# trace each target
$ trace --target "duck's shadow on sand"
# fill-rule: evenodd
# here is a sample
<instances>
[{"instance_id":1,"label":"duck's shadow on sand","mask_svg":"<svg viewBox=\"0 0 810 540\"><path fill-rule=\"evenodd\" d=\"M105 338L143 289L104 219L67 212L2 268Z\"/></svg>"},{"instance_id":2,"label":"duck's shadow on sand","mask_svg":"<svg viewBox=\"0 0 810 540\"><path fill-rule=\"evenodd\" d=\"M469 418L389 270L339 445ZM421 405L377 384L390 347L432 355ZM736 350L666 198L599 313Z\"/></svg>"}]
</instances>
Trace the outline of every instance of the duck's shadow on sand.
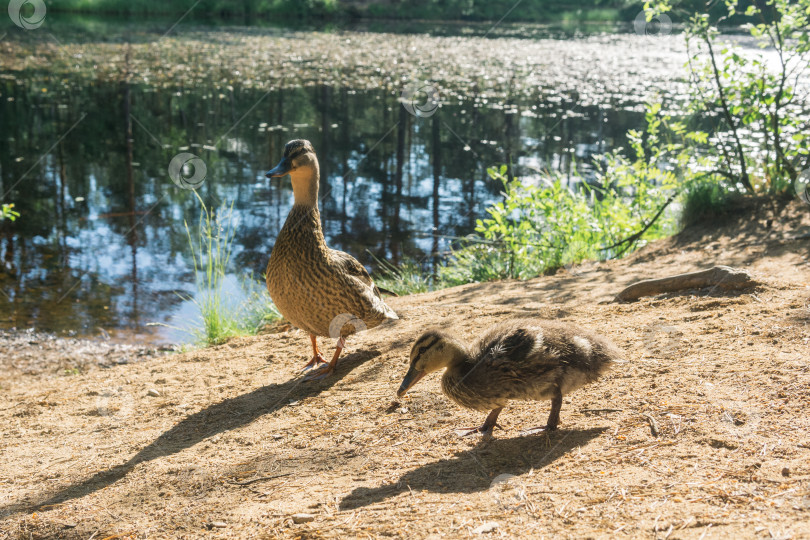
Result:
<instances>
[{"instance_id":1,"label":"duck's shadow on sand","mask_svg":"<svg viewBox=\"0 0 810 540\"><path fill-rule=\"evenodd\" d=\"M375 488L361 487L355 489L340 502L340 510L354 509L379 502L403 492L424 490L439 493L470 493L484 491L493 486L493 480L503 475L518 476L533 469L538 470L552 463L574 448L584 445L604 432L607 428L595 428L586 430L561 430L546 436L523 436L507 439L495 439L484 443L470 450L457 453L454 457L427 464L407 472L398 481Z\"/></svg>"},{"instance_id":2,"label":"duck's shadow on sand","mask_svg":"<svg viewBox=\"0 0 810 540\"><path fill-rule=\"evenodd\" d=\"M217 434L235 429L248 424L262 416L280 410L294 401L317 395L329 388L367 361L379 355L379 351L361 351L345 356L338 365L335 373L322 381L304 382L300 376L283 383L267 385L245 394L223 400L185 418L141 450L125 463L97 473L84 481L66 486L54 494L41 496L37 500L25 499L0 508L0 517L21 511L30 512L41 508L86 496L104 488L123 478L138 464L177 453Z\"/></svg>"}]
</instances>

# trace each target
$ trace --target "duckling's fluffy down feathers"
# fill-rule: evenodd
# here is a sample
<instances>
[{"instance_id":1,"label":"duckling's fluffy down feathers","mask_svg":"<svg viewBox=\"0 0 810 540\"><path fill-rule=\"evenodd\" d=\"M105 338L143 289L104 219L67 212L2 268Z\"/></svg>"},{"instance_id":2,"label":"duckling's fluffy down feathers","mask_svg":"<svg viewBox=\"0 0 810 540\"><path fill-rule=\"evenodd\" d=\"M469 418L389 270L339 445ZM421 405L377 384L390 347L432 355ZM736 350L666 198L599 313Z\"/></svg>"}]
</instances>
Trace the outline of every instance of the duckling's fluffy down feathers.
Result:
<instances>
[{"instance_id":1,"label":"duckling's fluffy down feathers","mask_svg":"<svg viewBox=\"0 0 810 540\"><path fill-rule=\"evenodd\" d=\"M442 390L454 401L464 407L484 411L503 407L511 400L550 400L558 393L566 394L597 379L609 369L614 360L621 358L622 352L606 339L592 332L567 323L520 319L504 322L490 329L471 347L466 361L446 371L442 379Z\"/></svg>"}]
</instances>

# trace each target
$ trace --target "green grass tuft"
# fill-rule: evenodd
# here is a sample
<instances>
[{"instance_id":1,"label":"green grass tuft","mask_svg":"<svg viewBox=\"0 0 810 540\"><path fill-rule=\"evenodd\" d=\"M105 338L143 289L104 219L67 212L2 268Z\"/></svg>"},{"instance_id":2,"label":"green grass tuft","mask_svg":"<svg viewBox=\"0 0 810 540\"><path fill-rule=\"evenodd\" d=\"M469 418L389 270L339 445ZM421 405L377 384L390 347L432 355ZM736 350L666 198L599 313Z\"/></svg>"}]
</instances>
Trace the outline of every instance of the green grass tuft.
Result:
<instances>
[{"instance_id":1,"label":"green grass tuft","mask_svg":"<svg viewBox=\"0 0 810 540\"><path fill-rule=\"evenodd\" d=\"M200 202L201 210L199 221L193 238L188 222L184 222L193 262L198 295L192 300L200 310L203 329L194 331L198 339L208 344L218 344L241 333L233 313L224 301L222 287L231 253L231 245L234 235L232 207L222 206L217 214L208 209L200 196L194 191L195 195Z\"/></svg>"},{"instance_id":2,"label":"green grass tuft","mask_svg":"<svg viewBox=\"0 0 810 540\"><path fill-rule=\"evenodd\" d=\"M207 208L200 196L194 191L202 209L198 224L193 233L189 225L185 223L186 230L194 267L197 295L190 299L200 309L201 327L192 329L197 341L209 345L219 344L233 337L255 334L266 324L281 317L269 297L262 283L249 278L242 279L240 285L246 298L235 307L224 290L225 279L230 261L235 229L233 215L233 204L227 205L223 204L217 213Z\"/></svg>"},{"instance_id":3,"label":"green grass tuft","mask_svg":"<svg viewBox=\"0 0 810 540\"><path fill-rule=\"evenodd\" d=\"M733 193L718 183L714 182L701 182L692 185L685 190L683 197L683 207L680 219L682 228L710 220L727 213L742 196L737 193Z\"/></svg>"},{"instance_id":4,"label":"green grass tuft","mask_svg":"<svg viewBox=\"0 0 810 540\"><path fill-rule=\"evenodd\" d=\"M378 269L373 279L377 286L402 296L403 295L413 294L427 292L433 289L433 281L430 275L426 274L421 266L417 261L411 260L405 260L399 267L387 261L381 260L369 252L378 264Z\"/></svg>"}]
</instances>

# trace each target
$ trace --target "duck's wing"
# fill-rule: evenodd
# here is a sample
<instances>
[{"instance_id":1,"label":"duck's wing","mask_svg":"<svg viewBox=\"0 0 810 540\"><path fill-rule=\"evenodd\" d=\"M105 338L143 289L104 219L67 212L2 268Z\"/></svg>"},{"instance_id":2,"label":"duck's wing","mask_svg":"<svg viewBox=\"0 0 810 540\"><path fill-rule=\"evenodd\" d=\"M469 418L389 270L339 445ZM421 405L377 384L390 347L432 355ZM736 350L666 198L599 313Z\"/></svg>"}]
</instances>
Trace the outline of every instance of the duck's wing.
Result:
<instances>
[{"instance_id":1,"label":"duck's wing","mask_svg":"<svg viewBox=\"0 0 810 540\"><path fill-rule=\"evenodd\" d=\"M376 289L372 279L366 268L353 257L347 253L338 250L330 249L329 253L332 260L340 269L344 273L353 277L365 286Z\"/></svg>"},{"instance_id":2,"label":"duck's wing","mask_svg":"<svg viewBox=\"0 0 810 540\"><path fill-rule=\"evenodd\" d=\"M374 283L366 268L353 257L347 253L337 250L329 249L330 260L335 264L340 272L354 281L360 294L368 300L371 310L377 312L387 318L394 319L398 318L394 311L384 303L380 289Z\"/></svg>"}]
</instances>

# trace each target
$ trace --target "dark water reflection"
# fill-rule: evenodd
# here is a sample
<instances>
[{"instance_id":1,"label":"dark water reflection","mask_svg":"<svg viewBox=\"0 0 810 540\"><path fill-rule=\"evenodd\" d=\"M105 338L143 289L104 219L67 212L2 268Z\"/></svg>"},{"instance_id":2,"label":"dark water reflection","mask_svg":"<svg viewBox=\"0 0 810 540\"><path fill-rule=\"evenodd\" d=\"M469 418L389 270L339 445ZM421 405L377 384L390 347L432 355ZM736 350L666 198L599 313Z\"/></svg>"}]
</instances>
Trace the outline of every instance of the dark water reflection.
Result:
<instances>
[{"instance_id":1,"label":"dark water reflection","mask_svg":"<svg viewBox=\"0 0 810 540\"><path fill-rule=\"evenodd\" d=\"M402 107L396 95L325 86L270 93L240 89L189 88L174 92L104 83L61 89L45 76L24 80L0 79L0 193L15 203L22 216L17 222L0 225L0 326L94 335L102 331L161 340L182 338L166 329L146 328L151 321L187 326L195 311L175 293L192 293L194 280L184 222L195 223L200 207L193 193L177 188L166 173L170 160L182 150L202 157L208 170L200 194L209 207L232 201L238 222L233 260L236 272L248 272L260 279L276 236L292 203L289 181L265 179L264 172L278 160L287 139L310 138L321 158L321 211L329 245L350 252L372 269L373 255L396 263L412 257L429 267L448 246L446 237L469 234L489 203L497 199L500 186L485 175L487 166L512 162L517 174L528 175L542 169L569 172L573 163L586 164L591 154L623 145L626 129L640 127L644 116L635 112L578 106L573 102L486 104L446 103L430 118L415 118Z\"/></svg>"}]
</instances>

